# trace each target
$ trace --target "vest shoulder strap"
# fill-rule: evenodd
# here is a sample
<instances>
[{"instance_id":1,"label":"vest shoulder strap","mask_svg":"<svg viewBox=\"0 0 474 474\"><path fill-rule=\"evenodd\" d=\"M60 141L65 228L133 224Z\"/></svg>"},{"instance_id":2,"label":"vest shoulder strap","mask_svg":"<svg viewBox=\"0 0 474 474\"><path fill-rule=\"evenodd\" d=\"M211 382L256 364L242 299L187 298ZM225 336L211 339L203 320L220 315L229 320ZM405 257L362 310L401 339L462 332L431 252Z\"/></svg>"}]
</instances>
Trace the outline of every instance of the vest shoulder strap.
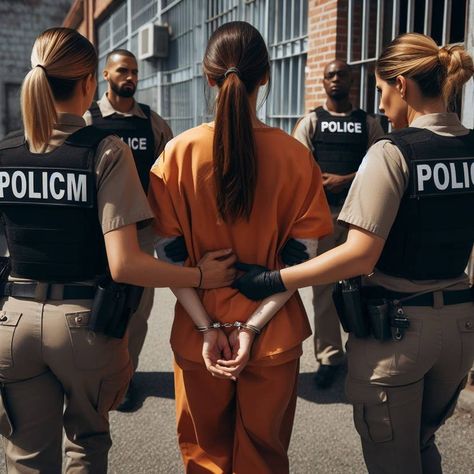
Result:
<instances>
[{"instance_id":1,"label":"vest shoulder strap","mask_svg":"<svg viewBox=\"0 0 474 474\"><path fill-rule=\"evenodd\" d=\"M150 119L151 114L151 110L149 106L145 104L141 103L138 103L139 107L141 108L145 115L146 115L147 119Z\"/></svg>"},{"instance_id":2,"label":"vest shoulder strap","mask_svg":"<svg viewBox=\"0 0 474 474\"><path fill-rule=\"evenodd\" d=\"M96 101L94 101L91 106L89 110L90 113L93 121L93 123L95 119L99 119L102 118L102 114L98 105Z\"/></svg>"},{"instance_id":3,"label":"vest shoulder strap","mask_svg":"<svg viewBox=\"0 0 474 474\"><path fill-rule=\"evenodd\" d=\"M367 120L367 116L368 116L367 112L359 108L352 111L350 115L357 120L361 122L366 122Z\"/></svg>"},{"instance_id":4,"label":"vest shoulder strap","mask_svg":"<svg viewBox=\"0 0 474 474\"><path fill-rule=\"evenodd\" d=\"M322 119L323 118L330 116L330 114L321 106L319 106L312 110L315 113L318 120L318 121Z\"/></svg>"},{"instance_id":5,"label":"vest shoulder strap","mask_svg":"<svg viewBox=\"0 0 474 474\"><path fill-rule=\"evenodd\" d=\"M412 127L408 127L403 129L397 130L383 136L377 139L376 142L383 140L389 140L396 146L399 148L406 160L409 160L411 156L411 147L416 143L424 142L428 140L433 133L429 131L430 130Z\"/></svg>"},{"instance_id":6,"label":"vest shoulder strap","mask_svg":"<svg viewBox=\"0 0 474 474\"><path fill-rule=\"evenodd\" d=\"M0 150L15 148L24 144L25 142L24 130L20 129L9 133L0 141Z\"/></svg>"},{"instance_id":7,"label":"vest shoulder strap","mask_svg":"<svg viewBox=\"0 0 474 474\"><path fill-rule=\"evenodd\" d=\"M90 148L94 148L105 138L110 135L114 135L112 131L103 130L93 126L86 126L72 134L66 139L65 143L72 146Z\"/></svg>"}]
</instances>

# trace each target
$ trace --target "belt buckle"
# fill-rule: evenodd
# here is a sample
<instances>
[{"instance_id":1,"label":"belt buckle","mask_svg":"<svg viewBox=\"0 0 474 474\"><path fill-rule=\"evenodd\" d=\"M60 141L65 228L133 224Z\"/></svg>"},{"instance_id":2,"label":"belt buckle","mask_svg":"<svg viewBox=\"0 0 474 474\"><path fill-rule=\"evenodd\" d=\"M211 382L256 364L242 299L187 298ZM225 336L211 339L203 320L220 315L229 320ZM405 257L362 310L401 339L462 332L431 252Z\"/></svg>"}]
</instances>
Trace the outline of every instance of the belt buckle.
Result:
<instances>
[{"instance_id":1,"label":"belt buckle","mask_svg":"<svg viewBox=\"0 0 474 474\"><path fill-rule=\"evenodd\" d=\"M34 299L41 302L44 302L49 299L51 287L51 284L47 282L38 282L36 283L35 294Z\"/></svg>"}]
</instances>

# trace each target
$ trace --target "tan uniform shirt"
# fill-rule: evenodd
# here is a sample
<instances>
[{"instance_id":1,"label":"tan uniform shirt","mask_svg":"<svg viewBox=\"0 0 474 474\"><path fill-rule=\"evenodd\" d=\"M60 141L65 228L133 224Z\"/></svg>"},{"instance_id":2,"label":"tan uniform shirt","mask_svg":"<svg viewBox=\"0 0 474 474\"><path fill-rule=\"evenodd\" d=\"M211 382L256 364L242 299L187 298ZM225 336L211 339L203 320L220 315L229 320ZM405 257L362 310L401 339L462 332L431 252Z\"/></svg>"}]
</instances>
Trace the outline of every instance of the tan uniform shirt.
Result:
<instances>
[{"instance_id":1,"label":"tan uniform shirt","mask_svg":"<svg viewBox=\"0 0 474 474\"><path fill-rule=\"evenodd\" d=\"M317 120L316 114L313 111L305 116L298 122L293 131L293 136L314 153L314 147L311 140L316 132ZM383 136L384 132L381 126L376 119L370 116L367 116L368 140L368 148L380 137ZM350 113L336 113L328 110L326 105L323 105L324 109L334 116L348 116Z\"/></svg>"},{"instance_id":2,"label":"tan uniform shirt","mask_svg":"<svg viewBox=\"0 0 474 474\"><path fill-rule=\"evenodd\" d=\"M151 119L151 126L154 138L155 148L154 152L155 158L159 156L163 150L165 145L174 136L166 121L151 109L150 121ZM103 117L108 117L117 118L135 116L146 120L146 116L138 103L135 100L133 106L129 112L125 113L120 112L114 109L105 92L102 97L96 102L99 108ZM87 125L92 125L92 118L90 112L86 111L84 118Z\"/></svg>"},{"instance_id":3,"label":"tan uniform shirt","mask_svg":"<svg viewBox=\"0 0 474 474\"><path fill-rule=\"evenodd\" d=\"M386 240L398 212L400 202L408 184L409 176L409 170L402 154L397 147L387 140L381 140L369 149L357 173L338 219L339 221L362 228ZM415 292L438 288L445 287L457 281L466 282L468 277L462 277L456 280L412 281L386 275L377 270L369 279L370 284L378 284L395 291ZM456 114L452 113L437 113L421 116L414 120L410 126L420 128L425 128L440 135L449 136L457 136L464 135L470 132L460 122ZM461 286L449 288L458 289Z\"/></svg>"}]
</instances>

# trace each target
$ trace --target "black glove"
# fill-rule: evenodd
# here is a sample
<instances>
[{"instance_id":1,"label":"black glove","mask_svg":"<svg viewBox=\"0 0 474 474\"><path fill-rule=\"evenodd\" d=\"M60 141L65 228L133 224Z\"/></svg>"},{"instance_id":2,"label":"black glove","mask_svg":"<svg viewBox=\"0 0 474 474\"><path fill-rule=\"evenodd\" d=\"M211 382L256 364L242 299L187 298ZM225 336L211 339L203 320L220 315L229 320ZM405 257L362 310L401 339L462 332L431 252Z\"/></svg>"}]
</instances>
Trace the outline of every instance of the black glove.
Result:
<instances>
[{"instance_id":1,"label":"black glove","mask_svg":"<svg viewBox=\"0 0 474 474\"><path fill-rule=\"evenodd\" d=\"M286 291L286 289L282 281L279 269L272 271L263 266L236 262L235 267L239 270L247 272L232 283L232 288L237 289L248 298L254 300L261 300L273 294Z\"/></svg>"},{"instance_id":2,"label":"black glove","mask_svg":"<svg viewBox=\"0 0 474 474\"><path fill-rule=\"evenodd\" d=\"M165 253L167 258L175 262L184 262L188 258L188 254L184 238L183 236L179 236L167 244L164 248Z\"/></svg>"},{"instance_id":3,"label":"black glove","mask_svg":"<svg viewBox=\"0 0 474 474\"><path fill-rule=\"evenodd\" d=\"M280 253L281 259L285 265L291 266L294 265L299 264L309 259L309 255L306 250L307 250L306 246L302 243L292 238L290 238L285 244L282 249Z\"/></svg>"}]
</instances>

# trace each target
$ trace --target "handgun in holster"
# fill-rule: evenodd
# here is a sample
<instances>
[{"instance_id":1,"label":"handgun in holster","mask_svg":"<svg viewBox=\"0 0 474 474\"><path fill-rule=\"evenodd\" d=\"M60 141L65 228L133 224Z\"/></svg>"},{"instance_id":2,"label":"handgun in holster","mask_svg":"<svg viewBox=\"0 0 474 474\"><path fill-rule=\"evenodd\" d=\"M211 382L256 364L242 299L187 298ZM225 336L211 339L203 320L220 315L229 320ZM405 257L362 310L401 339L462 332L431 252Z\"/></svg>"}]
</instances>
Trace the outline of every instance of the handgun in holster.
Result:
<instances>
[{"instance_id":1,"label":"handgun in holster","mask_svg":"<svg viewBox=\"0 0 474 474\"><path fill-rule=\"evenodd\" d=\"M123 338L132 315L138 307L143 291L142 287L114 282L111 278L103 278L98 284L91 311L88 328L95 332L99 332L111 337L118 338Z\"/></svg>"}]
</instances>

